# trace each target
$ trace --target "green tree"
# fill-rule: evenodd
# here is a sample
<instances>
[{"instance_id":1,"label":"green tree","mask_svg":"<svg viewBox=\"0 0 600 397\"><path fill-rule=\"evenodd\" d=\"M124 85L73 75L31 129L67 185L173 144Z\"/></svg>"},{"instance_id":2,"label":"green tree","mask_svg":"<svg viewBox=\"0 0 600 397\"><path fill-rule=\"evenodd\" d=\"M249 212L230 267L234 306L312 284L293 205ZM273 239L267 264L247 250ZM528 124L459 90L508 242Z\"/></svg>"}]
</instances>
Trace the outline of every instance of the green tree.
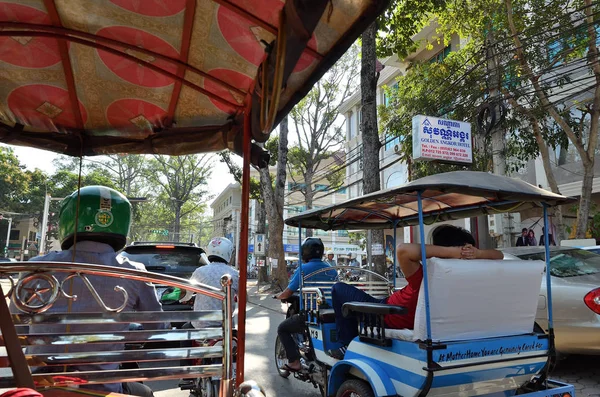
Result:
<instances>
[{"instance_id":1,"label":"green tree","mask_svg":"<svg viewBox=\"0 0 600 397\"><path fill-rule=\"evenodd\" d=\"M165 156L155 156L149 162L145 172L145 177L148 182L159 188L160 194L155 198L161 201L162 206L171 208L174 214L173 223L173 232L175 241L179 241L181 230L181 223L182 219L204 210L206 205L206 201L211 197L207 189L208 181L212 171L212 155L203 155Z\"/></svg>"},{"instance_id":2,"label":"green tree","mask_svg":"<svg viewBox=\"0 0 600 397\"><path fill-rule=\"evenodd\" d=\"M0 147L0 211L20 212L22 209L22 204L28 192L31 177L25 170L25 166L21 164L18 158L14 153L13 149L5 147Z\"/></svg>"},{"instance_id":3,"label":"green tree","mask_svg":"<svg viewBox=\"0 0 600 397\"><path fill-rule=\"evenodd\" d=\"M289 176L302 193L307 209L313 208L315 174L320 168L323 160L328 159L334 151L338 150L345 137L343 127L335 125L339 114L338 109L356 90L356 78L359 72L359 66L358 47L353 46L348 51L323 77L311 90L292 110L290 114L298 140L295 145L289 148L288 157L288 171ZM312 235L308 229L308 235Z\"/></svg>"}]
</instances>

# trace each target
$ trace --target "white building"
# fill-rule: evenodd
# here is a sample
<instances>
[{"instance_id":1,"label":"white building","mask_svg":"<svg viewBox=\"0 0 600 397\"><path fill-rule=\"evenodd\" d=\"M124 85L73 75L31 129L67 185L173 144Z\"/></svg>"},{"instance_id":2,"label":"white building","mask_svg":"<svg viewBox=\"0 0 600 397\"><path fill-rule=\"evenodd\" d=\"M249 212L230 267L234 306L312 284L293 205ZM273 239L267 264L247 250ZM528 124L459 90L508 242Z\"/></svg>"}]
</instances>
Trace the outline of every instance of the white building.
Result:
<instances>
[{"instance_id":1,"label":"white building","mask_svg":"<svg viewBox=\"0 0 600 397\"><path fill-rule=\"evenodd\" d=\"M378 105L388 105L389 99L386 93L386 87L393 87L415 61L441 62L450 52L458 49L463 44L458 36L453 36L448 46L435 40L437 24L433 23L414 36L415 43L427 39L431 45L429 49L423 42L415 52L401 60L396 56L389 57L380 62L383 66L378 80L376 100ZM344 115L346 120L346 132L347 136L346 147L347 158L346 181L349 199L363 195L362 169L363 165L361 124L361 95L360 90L340 106L340 113ZM398 155L400 138L385 134L381 136L382 146L380 152L380 182L382 190L399 186L408 182L408 168L406 163L399 161ZM486 219L467 219L448 223L455 224L473 232L478 231L476 239L486 238L483 230L487 230L487 225L480 224ZM419 241L418 228L411 228L397 229L397 241L414 242ZM389 230L385 232L385 247L393 246L393 231ZM430 234L433 227L425 227L426 240L430 241ZM386 249L389 261L393 261L391 251Z\"/></svg>"},{"instance_id":2,"label":"white building","mask_svg":"<svg viewBox=\"0 0 600 397\"><path fill-rule=\"evenodd\" d=\"M236 255L239 244L239 223L241 207L241 186L237 183L232 183L225 188L213 202L210 206L213 211L213 216L212 220L213 228L213 235L226 237L234 243ZM232 263L237 263L237 259Z\"/></svg>"}]
</instances>

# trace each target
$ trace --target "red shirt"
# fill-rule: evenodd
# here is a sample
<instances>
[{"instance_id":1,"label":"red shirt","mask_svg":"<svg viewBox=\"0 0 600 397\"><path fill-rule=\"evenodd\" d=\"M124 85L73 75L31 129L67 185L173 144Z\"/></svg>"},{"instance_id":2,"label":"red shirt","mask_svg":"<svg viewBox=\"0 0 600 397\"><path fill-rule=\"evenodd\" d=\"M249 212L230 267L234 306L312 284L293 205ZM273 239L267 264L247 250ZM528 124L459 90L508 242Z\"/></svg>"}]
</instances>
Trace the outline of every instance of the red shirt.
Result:
<instances>
[{"instance_id":1,"label":"red shirt","mask_svg":"<svg viewBox=\"0 0 600 397\"><path fill-rule=\"evenodd\" d=\"M408 309L408 313L404 315L386 315L384 319L386 326L393 329L413 329L414 327L415 316L419 292L423 276L423 269L422 265L414 274L406 278L408 285L392 294L388 299L386 304L402 306Z\"/></svg>"}]
</instances>

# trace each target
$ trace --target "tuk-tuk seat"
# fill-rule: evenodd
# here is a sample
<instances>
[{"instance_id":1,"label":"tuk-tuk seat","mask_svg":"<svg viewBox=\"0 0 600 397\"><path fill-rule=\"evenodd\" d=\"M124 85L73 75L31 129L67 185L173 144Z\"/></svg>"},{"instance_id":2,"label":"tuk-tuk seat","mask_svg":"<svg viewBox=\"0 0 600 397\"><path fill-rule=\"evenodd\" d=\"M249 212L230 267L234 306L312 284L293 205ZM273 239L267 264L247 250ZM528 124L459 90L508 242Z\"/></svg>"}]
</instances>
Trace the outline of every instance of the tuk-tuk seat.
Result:
<instances>
[{"instance_id":1,"label":"tuk-tuk seat","mask_svg":"<svg viewBox=\"0 0 600 397\"><path fill-rule=\"evenodd\" d=\"M452 341L498 337L531 333L534 325L539 292L545 265L542 261L499 260L465 260L432 258L427 261L429 281L431 328L432 341ZM414 330L406 329L387 329L379 334L384 338L414 341L427 339L424 286L421 286L416 310ZM390 313L382 311L386 304L346 303L343 308L356 313L365 313L385 315ZM383 325L383 318L378 322ZM362 329L367 327L362 323Z\"/></svg>"},{"instance_id":2,"label":"tuk-tuk seat","mask_svg":"<svg viewBox=\"0 0 600 397\"><path fill-rule=\"evenodd\" d=\"M41 388L157 380L214 377L227 378L225 388L232 384L225 368L233 364L232 345L213 345L202 342L192 347L190 342L224 338L232 333L232 322L225 314L233 306L233 293L227 278L223 279L223 291L208 286L192 283L188 280L143 271L89 264L40 262L13 263L26 289L19 290L19 284L15 282L9 293L12 300L12 320L28 362L35 386ZM124 306L120 308L103 307L103 301L107 296L104 289L101 294L95 289L100 285L116 286L112 293L122 297L124 303L129 298L116 287L122 285L135 286L127 281L177 287L194 293L208 295L223 302L223 310L131 311ZM8 367L9 362L0 358L0 389L18 386ZM39 290L40 299L50 296L47 291L55 291L44 307L38 309L25 305L29 290ZM179 329L168 327L168 323L184 323L193 321L208 321L216 325L201 329ZM92 311L77 311L76 307L79 301L97 300L97 308ZM68 302L71 289L76 293L78 299ZM0 276L7 275L8 271L0 269ZM104 364L111 364L111 370L104 369ZM73 287L67 287L69 280L73 281ZM62 310L72 306L73 310Z\"/></svg>"}]
</instances>

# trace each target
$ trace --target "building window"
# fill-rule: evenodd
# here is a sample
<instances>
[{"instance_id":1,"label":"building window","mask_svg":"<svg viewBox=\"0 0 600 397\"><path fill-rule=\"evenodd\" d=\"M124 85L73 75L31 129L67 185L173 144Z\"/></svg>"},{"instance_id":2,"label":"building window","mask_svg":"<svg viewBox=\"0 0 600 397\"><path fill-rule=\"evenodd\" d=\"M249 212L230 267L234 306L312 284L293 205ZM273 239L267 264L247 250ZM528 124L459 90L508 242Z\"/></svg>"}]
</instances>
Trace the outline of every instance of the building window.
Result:
<instances>
[{"instance_id":1,"label":"building window","mask_svg":"<svg viewBox=\"0 0 600 397\"><path fill-rule=\"evenodd\" d=\"M363 184L362 180L358 182L358 186L357 187L358 189L357 196L362 196L363 194Z\"/></svg>"},{"instance_id":2,"label":"building window","mask_svg":"<svg viewBox=\"0 0 600 397\"><path fill-rule=\"evenodd\" d=\"M335 192L338 194L347 194L347 187L343 187L339 189Z\"/></svg>"},{"instance_id":3,"label":"building window","mask_svg":"<svg viewBox=\"0 0 600 397\"><path fill-rule=\"evenodd\" d=\"M355 125L354 127L355 120L355 116L353 112L351 112L349 113L348 124L348 140L351 140L356 135L355 132Z\"/></svg>"},{"instance_id":4,"label":"building window","mask_svg":"<svg viewBox=\"0 0 600 397\"><path fill-rule=\"evenodd\" d=\"M451 46L449 45L443 49L433 56L429 61L431 63L442 63L449 54L450 54L451 50Z\"/></svg>"},{"instance_id":5,"label":"building window","mask_svg":"<svg viewBox=\"0 0 600 397\"><path fill-rule=\"evenodd\" d=\"M389 133L385 135L385 151L392 150L394 149L395 145L397 145L401 143L401 137L399 136L394 136Z\"/></svg>"},{"instance_id":6,"label":"building window","mask_svg":"<svg viewBox=\"0 0 600 397\"><path fill-rule=\"evenodd\" d=\"M328 185L318 184L316 184L315 187L315 191L327 191L328 189Z\"/></svg>"},{"instance_id":7,"label":"building window","mask_svg":"<svg viewBox=\"0 0 600 397\"><path fill-rule=\"evenodd\" d=\"M359 147L359 151L358 166L359 171L362 170L363 170L363 156L364 158L363 152L363 148L362 143Z\"/></svg>"},{"instance_id":8,"label":"building window","mask_svg":"<svg viewBox=\"0 0 600 397\"><path fill-rule=\"evenodd\" d=\"M30 232L29 233L29 241L35 241L36 239L36 232L32 231Z\"/></svg>"},{"instance_id":9,"label":"building window","mask_svg":"<svg viewBox=\"0 0 600 397\"><path fill-rule=\"evenodd\" d=\"M11 230L9 240L20 240L20 230Z\"/></svg>"},{"instance_id":10,"label":"building window","mask_svg":"<svg viewBox=\"0 0 600 397\"><path fill-rule=\"evenodd\" d=\"M389 95L384 89L383 98L383 102L386 107L387 107L390 105L391 99L391 95ZM392 84L391 90L396 91L398 90L400 84L396 83L393 86Z\"/></svg>"},{"instance_id":11,"label":"building window","mask_svg":"<svg viewBox=\"0 0 600 397\"><path fill-rule=\"evenodd\" d=\"M304 183L288 182L288 190L292 191L296 191L307 188L306 187L306 184Z\"/></svg>"},{"instance_id":12,"label":"building window","mask_svg":"<svg viewBox=\"0 0 600 397\"><path fill-rule=\"evenodd\" d=\"M362 109L361 107L358 111L358 128L359 134L362 130Z\"/></svg>"},{"instance_id":13,"label":"building window","mask_svg":"<svg viewBox=\"0 0 600 397\"><path fill-rule=\"evenodd\" d=\"M348 237L348 231L346 230L338 230L337 232L337 236L340 237Z\"/></svg>"}]
</instances>

